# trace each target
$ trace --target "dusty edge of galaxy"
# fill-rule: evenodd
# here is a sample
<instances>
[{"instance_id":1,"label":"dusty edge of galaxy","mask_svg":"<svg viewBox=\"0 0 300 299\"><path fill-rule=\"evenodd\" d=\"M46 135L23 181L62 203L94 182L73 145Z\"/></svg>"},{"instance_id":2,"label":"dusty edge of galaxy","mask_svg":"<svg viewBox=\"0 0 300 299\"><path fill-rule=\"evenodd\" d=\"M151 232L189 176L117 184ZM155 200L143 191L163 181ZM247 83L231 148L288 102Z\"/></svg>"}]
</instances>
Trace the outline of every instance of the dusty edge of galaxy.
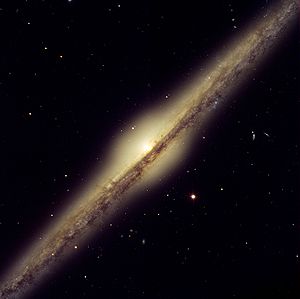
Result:
<instances>
[{"instance_id":1,"label":"dusty edge of galaxy","mask_svg":"<svg viewBox=\"0 0 300 299\"><path fill-rule=\"evenodd\" d=\"M80 244L93 235L121 205L126 195L151 172L153 168L169 168L171 165L163 165L167 155L174 155L174 144L181 142L184 137L187 145L187 137L191 138L191 130L200 126L213 115L217 104L226 104L226 100L240 85L246 81L247 77L270 52L284 37L289 28L295 24L299 8L298 0L281 0L270 9L267 15L261 15L255 23L251 24L227 46L226 52L222 52L217 61L210 64L205 76L197 77L188 88L183 89L178 101L173 102L171 107L166 107L166 121L151 139L150 144L141 154L126 162L125 166L118 169L118 165L110 165L114 160L108 162L105 179L100 173L99 184L96 191L88 192L72 205L72 207L63 211L56 224L51 226L47 231L47 235L43 240L32 245L19 260L7 270L0 285L0 297L4 299L13 298L23 298L29 295L45 279L50 275L53 268L60 266L66 258L71 256L75 245ZM176 158L171 162L175 164ZM115 172L110 171L110 166Z\"/></svg>"}]
</instances>

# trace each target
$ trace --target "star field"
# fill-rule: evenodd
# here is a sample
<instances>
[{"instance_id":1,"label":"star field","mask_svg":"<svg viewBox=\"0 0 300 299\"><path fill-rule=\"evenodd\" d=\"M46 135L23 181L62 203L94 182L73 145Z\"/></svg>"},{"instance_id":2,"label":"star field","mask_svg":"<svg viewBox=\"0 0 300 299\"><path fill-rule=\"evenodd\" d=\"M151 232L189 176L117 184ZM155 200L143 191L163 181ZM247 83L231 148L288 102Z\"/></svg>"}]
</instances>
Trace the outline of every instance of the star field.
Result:
<instances>
[{"instance_id":1,"label":"star field","mask_svg":"<svg viewBox=\"0 0 300 299\"><path fill-rule=\"evenodd\" d=\"M4 2L0 7L0 24L3 31L0 53L0 87L2 107L1 146L2 150L0 216L0 269L4 269L35 240L44 238L44 226L55 222L66 200L70 199L88 181L91 169L104 165L107 144L125 132L138 130L131 117L152 106L172 101L174 89L187 80L232 36L256 16L257 12L268 13L269 1L206 1L200 5L194 1L182 2L162 1L88 1L76 0L54 1L28 1ZM299 26L289 33L284 42L222 110L218 111L214 122L202 130L180 168L160 177L157 186L145 185L134 205L123 209L117 218L108 223L98 237L84 246L74 245L75 256L34 294L32 298L153 298L298 298L300 293L299 278L300 255L299 236L299 146ZM143 150L149 151L152 144L143 144Z\"/></svg>"}]
</instances>

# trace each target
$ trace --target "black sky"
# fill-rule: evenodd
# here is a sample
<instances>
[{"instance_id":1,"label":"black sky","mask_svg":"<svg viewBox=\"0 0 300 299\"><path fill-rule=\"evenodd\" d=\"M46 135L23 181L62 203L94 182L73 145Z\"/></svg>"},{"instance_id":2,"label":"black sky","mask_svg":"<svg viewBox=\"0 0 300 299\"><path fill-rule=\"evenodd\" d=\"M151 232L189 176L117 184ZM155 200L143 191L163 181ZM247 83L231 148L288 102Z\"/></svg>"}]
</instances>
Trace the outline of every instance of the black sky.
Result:
<instances>
[{"instance_id":1,"label":"black sky","mask_svg":"<svg viewBox=\"0 0 300 299\"><path fill-rule=\"evenodd\" d=\"M211 1L85 1L81 0L41 1L5 1L0 6L1 43L0 48L1 146L2 150L0 216L0 269L2 273L32 241L39 237L42 228L54 222L65 201L74 196L79 188L85 184L94 168L104 163L109 143L120 136L122 129L133 127L132 119L147 109L172 100L176 89L190 78L234 36L271 6L271 1L235 0ZM46 282L31 298L101 298L106 299L129 298L173 299L182 298L300 298L300 249L299 242L300 216L299 193L300 174L299 139L299 26L292 30L267 62L253 74L242 88L194 142L191 152L181 167L159 179L158 187L148 186L137 197L136 204L127 208L91 242ZM197 195L195 201L190 198L191 194Z\"/></svg>"}]
</instances>

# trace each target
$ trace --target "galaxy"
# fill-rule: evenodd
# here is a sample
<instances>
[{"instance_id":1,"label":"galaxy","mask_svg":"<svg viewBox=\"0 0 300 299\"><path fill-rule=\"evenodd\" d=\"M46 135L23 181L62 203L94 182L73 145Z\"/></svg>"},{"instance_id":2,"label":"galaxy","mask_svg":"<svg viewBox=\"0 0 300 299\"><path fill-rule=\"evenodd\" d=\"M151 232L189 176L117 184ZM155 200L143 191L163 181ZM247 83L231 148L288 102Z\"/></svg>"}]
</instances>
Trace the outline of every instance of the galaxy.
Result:
<instances>
[{"instance_id":1,"label":"galaxy","mask_svg":"<svg viewBox=\"0 0 300 299\"><path fill-rule=\"evenodd\" d=\"M105 19L89 21L96 7L71 0L59 5L25 3L22 7L1 9L4 22L14 22L2 53L2 63L7 72L7 77L3 84L4 96L13 107L7 105L8 117L17 118L13 128L3 133L4 149L21 156L15 161L4 159L4 170L14 173L13 179L3 173L4 200L1 204L0 220L3 243L1 254L6 262L2 266L0 289L1 298L116 298L120 296L131 298L180 298L186 294L192 298L216 298L224 294L230 298L264 297L281 298L296 298L299 294L299 230L297 208L299 173L298 145L299 127L296 119L299 113L297 44L299 5L291 0L247 4L243 7L231 2L221 2L217 12L208 3L203 6L207 11L222 16L211 29L199 28L198 47L191 46L198 38L188 36L191 52L189 56L175 54L186 47L174 46L170 56L194 65L183 78L181 70L173 71L179 78L162 97L155 93L164 86L163 78L143 81L140 71L150 76L140 60L148 56L146 64L157 56L161 63L165 59L151 47L152 53L129 56L134 38L131 20L125 18L124 5L137 21L142 10L149 21L134 29L152 39L156 30L165 36L181 10L180 4L166 13L167 6L144 2L134 6L124 3L107 3L100 7ZM98 22L110 22L115 26L101 29L102 38L85 31ZM191 8L185 3L184 20L190 20L181 30L196 26ZM129 51L117 55L111 51L115 40L129 47ZM120 62L125 76L118 80L119 88L114 88L116 72L111 72ZM140 79L148 85L144 95L138 93ZM64 29L56 39L51 33L50 24L55 25L54 30ZM129 91L144 99L130 103ZM207 37L212 35L211 48L202 49ZM37 160L40 169L23 166ZM258 275L249 291L249 276ZM77 136L77 143L69 143L69 136ZM89 152L92 162L87 161L89 148L97 148L95 152ZM148 68L155 73L156 65L148 64ZM229 16L230 26L221 25ZM124 96L129 110L123 109ZM162 29L166 17L171 21ZM16 232L13 222L22 227ZM133 39L121 39L126 33ZM130 56L134 63L124 62ZM105 60L112 66L108 72ZM31 38L29 44L21 37ZM194 55L201 64L192 61ZM147 99L150 95L161 100ZM60 158L64 167L58 168ZM103 139L97 146L96 138ZM34 77L26 78L28 71ZM45 21L38 13L45 14ZM217 39L221 31L224 37ZM163 276L166 284L160 283ZM13 21L7 20L13 14Z\"/></svg>"}]
</instances>

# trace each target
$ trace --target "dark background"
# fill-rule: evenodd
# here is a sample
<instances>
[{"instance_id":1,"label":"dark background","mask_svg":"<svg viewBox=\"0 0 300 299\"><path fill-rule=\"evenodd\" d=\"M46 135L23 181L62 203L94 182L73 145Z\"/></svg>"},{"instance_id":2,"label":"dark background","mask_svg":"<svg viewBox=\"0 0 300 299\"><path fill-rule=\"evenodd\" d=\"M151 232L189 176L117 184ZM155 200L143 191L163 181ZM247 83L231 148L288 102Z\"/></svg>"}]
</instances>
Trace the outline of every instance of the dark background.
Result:
<instances>
[{"instance_id":1,"label":"dark background","mask_svg":"<svg viewBox=\"0 0 300 299\"><path fill-rule=\"evenodd\" d=\"M43 227L55 222L55 217L67 199L71 198L88 179L92 169L104 162L109 142L120 135L121 130L132 126L130 119L148 108L172 99L172 95L179 86L188 79L247 24L255 20L257 15L268 10L272 1L235 0L211 1L95 1L81 0L3 1L0 7L1 44L0 48L1 144L0 255L0 269L2 273L39 235ZM299 176L299 27L294 28L264 66L254 73L241 90L233 97L205 131L205 138L195 139L190 155L179 169L169 174L157 188L150 186L138 195L137 204L129 207L69 262L34 294L33 298L101 298L106 299L129 298L161 298L166 299L189 298L300 298L300 262L299 231L300 227ZM197 196L196 201L189 198L192 193Z\"/></svg>"}]
</instances>

